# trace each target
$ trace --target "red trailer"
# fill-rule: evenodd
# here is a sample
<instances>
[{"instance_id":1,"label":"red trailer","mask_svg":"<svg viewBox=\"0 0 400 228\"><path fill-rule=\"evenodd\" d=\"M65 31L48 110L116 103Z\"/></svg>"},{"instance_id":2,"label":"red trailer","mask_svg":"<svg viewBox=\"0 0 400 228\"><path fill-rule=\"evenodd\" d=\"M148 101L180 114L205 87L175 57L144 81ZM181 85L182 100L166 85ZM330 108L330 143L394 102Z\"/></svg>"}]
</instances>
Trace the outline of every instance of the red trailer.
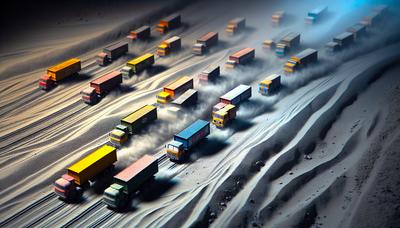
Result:
<instances>
[{"instance_id":1,"label":"red trailer","mask_svg":"<svg viewBox=\"0 0 400 228\"><path fill-rule=\"evenodd\" d=\"M253 48L245 48L237 52L230 56L229 57L228 61L226 63L226 67L229 68L233 68L237 65L241 64L245 64L251 61L255 58L255 49Z\"/></svg>"},{"instance_id":2,"label":"red trailer","mask_svg":"<svg viewBox=\"0 0 400 228\"><path fill-rule=\"evenodd\" d=\"M111 91L122 83L122 73L118 71L114 71L110 73L100 77L90 82L90 87L95 89L94 90L90 90L86 89L81 92L82 94L82 99L87 103L92 104L96 102L98 97L99 98L100 98Z\"/></svg>"}]
</instances>

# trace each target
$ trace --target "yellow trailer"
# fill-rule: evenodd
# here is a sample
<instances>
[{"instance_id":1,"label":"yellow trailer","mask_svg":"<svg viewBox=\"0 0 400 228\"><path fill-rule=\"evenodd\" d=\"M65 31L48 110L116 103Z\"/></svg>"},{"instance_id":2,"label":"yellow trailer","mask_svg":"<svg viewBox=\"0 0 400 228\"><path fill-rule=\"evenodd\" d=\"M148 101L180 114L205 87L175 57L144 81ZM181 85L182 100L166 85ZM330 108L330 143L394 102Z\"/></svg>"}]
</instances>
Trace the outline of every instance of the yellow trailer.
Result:
<instances>
[{"instance_id":1,"label":"yellow trailer","mask_svg":"<svg viewBox=\"0 0 400 228\"><path fill-rule=\"evenodd\" d=\"M51 80L55 81L59 81L81 70L81 63L80 59L76 58L73 58L58 64L47 69L47 74Z\"/></svg>"},{"instance_id":2,"label":"yellow trailer","mask_svg":"<svg viewBox=\"0 0 400 228\"><path fill-rule=\"evenodd\" d=\"M127 130L129 134L133 135L132 134L138 131L145 125L152 121L156 120L157 118L157 109L155 106L151 105L146 105L136 110L132 113L121 120L121 125L127 126L128 128Z\"/></svg>"}]
</instances>

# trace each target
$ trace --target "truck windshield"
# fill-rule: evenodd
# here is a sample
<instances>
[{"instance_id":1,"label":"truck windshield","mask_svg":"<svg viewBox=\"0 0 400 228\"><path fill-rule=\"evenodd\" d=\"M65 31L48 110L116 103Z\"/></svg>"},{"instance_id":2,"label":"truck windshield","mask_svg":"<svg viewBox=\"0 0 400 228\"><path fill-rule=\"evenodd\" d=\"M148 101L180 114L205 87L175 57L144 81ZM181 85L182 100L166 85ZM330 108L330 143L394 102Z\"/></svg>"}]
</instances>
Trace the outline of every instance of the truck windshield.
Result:
<instances>
[{"instance_id":1,"label":"truck windshield","mask_svg":"<svg viewBox=\"0 0 400 228\"><path fill-rule=\"evenodd\" d=\"M118 135L112 134L111 133L111 137L116 139L119 140L122 138Z\"/></svg>"},{"instance_id":2,"label":"truck windshield","mask_svg":"<svg viewBox=\"0 0 400 228\"><path fill-rule=\"evenodd\" d=\"M176 147L170 144L169 144L167 148L172 151L177 152L180 150Z\"/></svg>"}]
</instances>

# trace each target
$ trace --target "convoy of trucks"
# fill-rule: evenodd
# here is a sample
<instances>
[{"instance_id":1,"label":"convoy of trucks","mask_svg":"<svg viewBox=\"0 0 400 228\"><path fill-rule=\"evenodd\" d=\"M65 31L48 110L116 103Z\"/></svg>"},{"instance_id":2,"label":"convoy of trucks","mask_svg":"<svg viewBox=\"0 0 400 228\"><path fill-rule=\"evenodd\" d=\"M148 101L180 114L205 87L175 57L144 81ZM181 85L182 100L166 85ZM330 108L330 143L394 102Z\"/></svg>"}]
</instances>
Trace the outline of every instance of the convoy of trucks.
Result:
<instances>
[{"instance_id":1,"label":"convoy of trucks","mask_svg":"<svg viewBox=\"0 0 400 228\"><path fill-rule=\"evenodd\" d=\"M317 8L312 10L313 11L308 12L307 17L305 19L305 23L308 24L314 24L318 22L324 14L326 14L328 10L328 7L324 6L322 6Z\"/></svg>"},{"instance_id":2,"label":"convoy of trucks","mask_svg":"<svg viewBox=\"0 0 400 228\"><path fill-rule=\"evenodd\" d=\"M282 22L284 18L285 14L285 12L283 11L277 11L273 13L272 16L272 21L273 25L280 25Z\"/></svg>"},{"instance_id":3,"label":"convoy of trucks","mask_svg":"<svg viewBox=\"0 0 400 228\"><path fill-rule=\"evenodd\" d=\"M82 195L84 189L90 187L89 181L98 180L101 174L113 168L113 164L117 161L117 152L116 148L108 145L104 145L99 148L87 156L77 162L71 166L67 170L67 174L62 175L62 177L56 180L54 184L54 190L57 195L62 199L66 201L71 201L79 199Z\"/></svg>"},{"instance_id":4,"label":"convoy of trucks","mask_svg":"<svg viewBox=\"0 0 400 228\"><path fill-rule=\"evenodd\" d=\"M126 206L129 201L130 197L142 187L145 183L154 178L154 176L158 171L158 159L149 155L145 155L113 177L113 184L104 191L103 198L103 202L111 208L117 210L122 208Z\"/></svg>"},{"instance_id":5,"label":"convoy of trucks","mask_svg":"<svg viewBox=\"0 0 400 228\"><path fill-rule=\"evenodd\" d=\"M204 85L210 83L215 82L220 75L220 67L218 66L209 66L209 67L201 72L198 77L199 79L199 83Z\"/></svg>"},{"instance_id":6,"label":"convoy of trucks","mask_svg":"<svg viewBox=\"0 0 400 228\"><path fill-rule=\"evenodd\" d=\"M318 58L318 53L315 49L308 48L297 54L298 55L293 56L285 63L284 70L287 73L292 73L313 63L317 62Z\"/></svg>"},{"instance_id":7,"label":"convoy of trucks","mask_svg":"<svg viewBox=\"0 0 400 228\"><path fill-rule=\"evenodd\" d=\"M97 64L101 66L104 66L110 63L114 60L120 57L128 52L128 43L124 42L122 43L118 43L107 47L102 50L104 51L98 54L97 53L96 60Z\"/></svg>"},{"instance_id":8,"label":"convoy of trucks","mask_svg":"<svg viewBox=\"0 0 400 228\"><path fill-rule=\"evenodd\" d=\"M209 32L205 34L198 39L197 39L195 44L194 44L192 49L192 53L196 55L202 55L206 53L209 49L211 47L217 44L218 42L218 33L216 32Z\"/></svg>"},{"instance_id":9,"label":"convoy of trucks","mask_svg":"<svg viewBox=\"0 0 400 228\"><path fill-rule=\"evenodd\" d=\"M127 37L128 40L132 42L138 40L148 40L150 37L151 33L150 26L146 26L148 25L144 26L143 26L135 30L130 32L130 33Z\"/></svg>"},{"instance_id":10,"label":"convoy of trucks","mask_svg":"<svg viewBox=\"0 0 400 228\"><path fill-rule=\"evenodd\" d=\"M203 139L207 137L210 133L210 125L208 121L202 120L197 120L188 127L179 133L174 136L173 140L165 146L167 155L171 160L178 161L182 161L187 154L193 146Z\"/></svg>"},{"instance_id":11,"label":"convoy of trucks","mask_svg":"<svg viewBox=\"0 0 400 228\"><path fill-rule=\"evenodd\" d=\"M193 89L193 79L187 76L184 76L180 78L171 83L164 87L162 92L158 93L157 98L157 102L161 104L165 104L169 102L189 89Z\"/></svg>"},{"instance_id":12,"label":"convoy of trucks","mask_svg":"<svg viewBox=\"0 0 400 228\"><path fill-rule=\"evenodd\" d=\"M236 18L230 21L229 22L225 30L228 34L233 35L234 35L240 32L245 29L246 25L246 21L245 18L243 18L239 17L241 18Z\"/></svg>"},{"instance_id":13,"label":"convoy of trucks","mask_svg":"<svg viewBox=\"0 0 400 228\"><path fill-rule=\"evenodd\" d=\"M49 90L53 88L59 81L77 74L81 69L81 60L77 58L73 58L68 60L51 67L47 69L47 73L40 78L39 81L39 87L44 90Z\"/></svg>"},{"instance_id":14,"label":"convoy of trucks","mask_svg":"<svg viewBox=\"0 0 400 228\"><path fill-rule=\"evenodd\" d=\"M232 69L236 67L238 65L243 65L248 63L255 59L255 49L253 48L245 48L237 52L232 55L230 55L228 60L225 65L226 68Z\"/></svg>"},{"instance_id":15,"label":"convoy of trucks","mask_svg":"<svg viewBox=\"0 0 400 228\"><path fill-rule=\"evenodd\" d=\"M272 74L267 77L262 81L259 84L259 93L263 95L269 95L277 91L278 91L281 86L281 75L277 74Z\"/></svg>"},{"instance_id":16,"label":"convoy of trucks","mask_svg":"<svg viewBox=\"0 0 400 228\"><path fill-rule=\"evenodd\" d=\"M157 54L160 56L166 56L173 52L175 52L181 49L181 38L177 36L174 36L164 41L158 46L157 50Z\"/></svg>"},{"instance_id":17,"label":"convoy of trucks","mask_svg":"<svg viewBox=\"0 0 400 228\"><path fill-rule=\"evenodd\" d=\"M90 82L90 87L85 89L81 92L83 101L88 104L92 104L96 103L99 99L117 87L122 83L122 73L118 71L114 71L110 73L102 76Z\"/></svg>"},{"instance_id":18,"label":"convoy of trucks","mask_svg":"<svg viewBox=\"0 0 400 228\"><path fill-rule=\"evenodd\" d=\"M275 48L275 52L278 57L285 57L288 52L296 49L300 44L300 35L299 33L291 32L290 33L283 37L276 46Z\"/></svg>"},{"instance_id":19,"label":"convoy of trucks","mask_svg":"<svg viewBox=\"0 0 400 228\"><path fill-rule=\"evenodd\" d=\"M159 33L164 34L168 32L173 29L177 28L181 26L181 16L178 14L173 14L161 20L160 21L156 29Z\"/></svg>"},{"instance_id":20,"label":"convoy of trucks","mask_svg":"<svg viewBox=\"0 0 400 228\"><path fill-rule=\"evenodd\" d=\"M154 63L155 61L154 54L148 53L131 60L128 62L127 62L126 66L121 69L121 72L124 77L129 77L134 74L138 74L139 73L147 68L151 67Z\"/></svg>"}]
</instances>

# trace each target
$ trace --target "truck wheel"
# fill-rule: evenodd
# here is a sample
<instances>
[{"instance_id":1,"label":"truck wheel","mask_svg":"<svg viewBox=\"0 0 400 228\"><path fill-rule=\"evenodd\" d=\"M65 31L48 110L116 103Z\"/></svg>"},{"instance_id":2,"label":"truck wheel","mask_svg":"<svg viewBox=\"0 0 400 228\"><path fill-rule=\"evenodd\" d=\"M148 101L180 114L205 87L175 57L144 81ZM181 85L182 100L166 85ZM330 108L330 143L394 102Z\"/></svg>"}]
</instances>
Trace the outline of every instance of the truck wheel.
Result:
<instances>
[{"instance_id":1,"label":"truck wheel","mask_svg":"<svg viewBox=\"0 0 400 228\"><path fill-rule=\"evenodd\" d=\"M75 193L76 191L75 199L77 200L81 199L81 198L83 194L83 188L79 187L77 187Z\"/></svg>"}]
</instances>

